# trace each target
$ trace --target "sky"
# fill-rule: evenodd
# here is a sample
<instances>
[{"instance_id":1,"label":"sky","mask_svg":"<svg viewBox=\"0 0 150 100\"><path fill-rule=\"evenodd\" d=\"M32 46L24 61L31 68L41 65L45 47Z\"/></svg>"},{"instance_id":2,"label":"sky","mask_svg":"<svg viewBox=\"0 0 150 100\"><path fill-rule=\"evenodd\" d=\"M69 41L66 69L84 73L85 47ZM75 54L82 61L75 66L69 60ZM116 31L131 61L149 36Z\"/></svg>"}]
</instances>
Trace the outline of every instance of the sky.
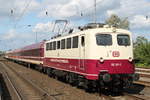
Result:
<instances>
[{"instance_id":1,"label":"sky","mask_svg":"<svg viewBox=\"0 0 150 100\"><path fill-rule=\"evenodd\" d=\"M67 28L80 26L88 23L93 22L94 8L94 2L95 0L0 0L0 5L1 3L0 10L0 51L6 51L15 49L23 47L27 45L42 41L46 39L47 40L51 38L51 37L55 35L52 31L52 30L54 26L54 21L59 19L68 20L68 24ZM150 40L150 0L96 0L96 16L97 22L104 23L106 19L110 17L113 13L117 15L121 18L128 18L128 19L130 23L130 30L133 34L133 39L135 40L137 36L143 36Z\"/></svg>"}]
</instances>

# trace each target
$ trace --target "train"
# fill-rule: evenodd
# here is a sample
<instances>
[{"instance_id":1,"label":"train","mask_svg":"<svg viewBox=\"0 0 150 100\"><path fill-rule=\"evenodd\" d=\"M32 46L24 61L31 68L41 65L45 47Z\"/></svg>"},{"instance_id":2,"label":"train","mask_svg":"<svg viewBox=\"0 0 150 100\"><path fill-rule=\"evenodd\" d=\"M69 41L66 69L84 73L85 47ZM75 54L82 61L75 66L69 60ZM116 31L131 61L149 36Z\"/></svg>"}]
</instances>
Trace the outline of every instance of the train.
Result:
<instances>
[{"instance_id":1,"label":"train","mask_svg":"<svg viewBox=\"0 0 150 100\"><path fill-rule=\"evenodd\" d=\"M131 84L135 81L139 80L139 75L135 73L135 68L133 54L132 33L127 30L114 27L98 23L91 23L82 27L78 27L79 31L78 32L74 32L71 30L68 34L64 35L59 35L54 37L49 40L34 44L18 49L10 51L5 54L5 58L12 60L16 62L25 63L29 67L33 67L47 74L52 77L62 79L71 84L79 86L83 86L88 89L97 88L104 89L102 88L113 90L121 90L125 87Z\"/></svg>"}]
</instances>

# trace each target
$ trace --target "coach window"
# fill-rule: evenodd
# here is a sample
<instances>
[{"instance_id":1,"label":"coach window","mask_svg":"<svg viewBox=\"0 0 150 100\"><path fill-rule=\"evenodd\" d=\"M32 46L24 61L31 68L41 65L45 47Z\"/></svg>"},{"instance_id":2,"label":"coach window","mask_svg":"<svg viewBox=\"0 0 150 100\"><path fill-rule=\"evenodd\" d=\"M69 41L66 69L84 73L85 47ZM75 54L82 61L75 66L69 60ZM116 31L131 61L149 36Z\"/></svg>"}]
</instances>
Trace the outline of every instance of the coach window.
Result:
<instances>
[{"instance_id":1,"label":"coach window","mask_svg":"<svg viewBox=\"0 0 150 100\"><path fill-rule=\"evenodd\" d=\"M54 41L53 44L53 50L56 50L56 41Z\"/></svg>"},{"instance_id":2,"label":"coach window","mask_svg":"<svg viewBox=\"0 0 150 100\"><path fill-rule=\"evenodd\" d=\"M52 50L52 42L50 42L50 49L48 50Z\"/></svg>"},{"instance_id":3,"label":"coach window","mask_svg":"<svg viewBox=\"0 0 150 100\"><path fill-rule=\"evenodd\" d=\"M61 42L61 49L65 49L65 39L62 39Z\"/></svg>"},{"instance_id":4,"label":"coach window","mask_svg":"<svg viewBox=\"0 0 150 100\"><path fill-rule=\"evenodd\" d=\"M57 41L57 49L60 49L60 41Z\"/></svg>"},{"instance_id":5,"label":"coach window","mask_svg":"<svg viewBox=\"0 0 150 100\"><path fill-rule=\"evenodd\" d=\"M71 47L71 38L67 38L67 49L70 49Z\"/></svg>"},{"instance_id":6,"label":"coach window","mask_svg":"<svg viewBox=\"0 0 150 100\"><path fill-rule=\"evenodd\" d=\"M78 48L78 36L74 36L76 37L73 37L73 44L72 48Z\"/></svg>"},{"instance_id":7,"label":"coach window","mask_svg":"<svg viewBox=\"0 0 150 100\"><path fill-rule=\"evenodd\" d=\"M84 48L85 44L85 39L83 35L81 38L81 44Z\"/></svg>"},{"instance_id":8,"label":"coach window","mask_svg":"<svg viewBox=\"0 0 150 100\"><path fill-rule=\"evenodd\" d=\"M108 45L112 45L112 35L108 34L98 34L97 33L96 38L97 45L107 46Z\"/></svg>"}]
</instances>

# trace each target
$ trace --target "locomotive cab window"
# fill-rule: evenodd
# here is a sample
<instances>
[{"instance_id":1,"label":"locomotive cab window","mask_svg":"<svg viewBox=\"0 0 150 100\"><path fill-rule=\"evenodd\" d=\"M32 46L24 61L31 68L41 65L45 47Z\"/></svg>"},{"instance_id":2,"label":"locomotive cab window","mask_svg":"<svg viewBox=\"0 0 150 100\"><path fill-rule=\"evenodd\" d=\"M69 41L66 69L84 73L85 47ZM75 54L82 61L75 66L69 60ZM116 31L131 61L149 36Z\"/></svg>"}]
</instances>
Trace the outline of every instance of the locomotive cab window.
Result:
<instances>
[{"instance_id":1,"label":"locomotive cab window","mask_svg":"<svg viewBox=\"0 0 150 100\"><path fill-rule=\"evenodd\" d=\"M130 44L130 40L129 35L123 34L119 34L118 36L117 34L117 39L118 45L125 46L129 46Z\"/></svg>"},{"instance_id":2,"label":"locomotive cab window","mask_svg":"<svg viewBox=\"0 0 150 100\"><path fill-rule=\"evenodd\" d=\"M97 34L96 37L96 41L97 45L101 45L104 46L108 45L112 45L112 35L108 34Z\"/></svg>"}]
</instances>

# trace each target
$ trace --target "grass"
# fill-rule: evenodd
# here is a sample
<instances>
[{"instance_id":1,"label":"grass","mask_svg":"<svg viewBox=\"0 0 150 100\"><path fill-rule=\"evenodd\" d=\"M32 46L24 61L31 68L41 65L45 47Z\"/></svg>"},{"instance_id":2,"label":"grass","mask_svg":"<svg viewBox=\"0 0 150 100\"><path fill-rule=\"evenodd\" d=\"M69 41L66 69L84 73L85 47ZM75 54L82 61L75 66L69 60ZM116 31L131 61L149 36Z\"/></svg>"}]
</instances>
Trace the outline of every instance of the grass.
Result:
<instances>
[{"instance_id":1,"label":"grass","mask_svg":"<svg viewBox=\"0 0 150 100\"><path fill-rule=\"evenodd\" d=\"M137 63L139 64L135 64L136 67L139 68L150 68L150 65L148 65Z\"/></svg>"}]
</instances>

